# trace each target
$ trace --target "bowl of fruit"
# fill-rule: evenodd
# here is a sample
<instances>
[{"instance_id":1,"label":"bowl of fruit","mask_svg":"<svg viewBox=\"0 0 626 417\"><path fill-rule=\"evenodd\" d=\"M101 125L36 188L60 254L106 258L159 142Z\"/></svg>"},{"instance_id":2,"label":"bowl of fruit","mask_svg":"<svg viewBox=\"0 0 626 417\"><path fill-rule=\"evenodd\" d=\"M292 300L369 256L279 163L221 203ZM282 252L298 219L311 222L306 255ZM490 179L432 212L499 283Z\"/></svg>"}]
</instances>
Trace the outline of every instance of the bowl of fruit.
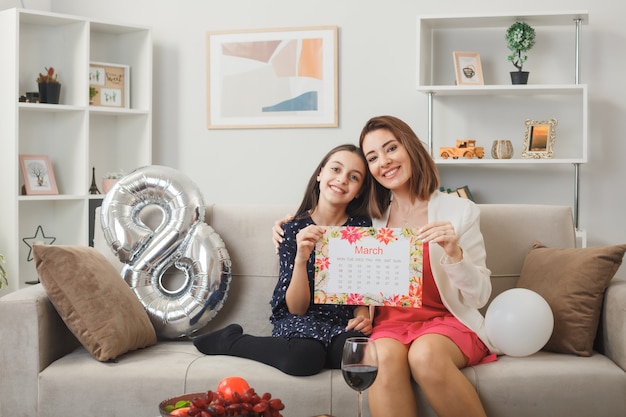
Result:
<instances>
[{"instance_id":1,"label":"bowl of fruit","mask_svg":"<svg viewBox=\"0 0 626 417\"><path fill-rule=\"evenodd\" d=\"M219 383L215 391L210 390L203 392L186 394L164 400L159 405L160 417L176 417L185 416L208 417L222 416L253 417L282 417L281 412L285 407L281 400L273 397L268 393L259 394L241 377L234 376L225 378Z\"/></svg>"}]
</instances>

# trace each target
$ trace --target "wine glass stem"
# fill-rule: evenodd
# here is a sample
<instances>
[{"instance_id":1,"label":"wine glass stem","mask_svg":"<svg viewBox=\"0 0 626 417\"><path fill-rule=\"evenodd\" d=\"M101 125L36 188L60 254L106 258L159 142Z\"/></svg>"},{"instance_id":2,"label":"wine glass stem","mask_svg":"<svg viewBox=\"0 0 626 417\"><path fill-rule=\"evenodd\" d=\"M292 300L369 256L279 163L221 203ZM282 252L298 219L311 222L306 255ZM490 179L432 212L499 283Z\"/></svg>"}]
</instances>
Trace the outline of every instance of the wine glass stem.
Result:
<instances>
[{"instance_id":1,"label":"wine glass stem","mask_svg":"<svg viewBox=\"0 0 626 417\"><path fill-rule=\"evenodd\" d=\"M358 402L357 411L357 417L361 417L361 405L362 401L361 392L359 389L357 392L357 397L358 399L357 404Z\"/></svg>"}]
</instances>

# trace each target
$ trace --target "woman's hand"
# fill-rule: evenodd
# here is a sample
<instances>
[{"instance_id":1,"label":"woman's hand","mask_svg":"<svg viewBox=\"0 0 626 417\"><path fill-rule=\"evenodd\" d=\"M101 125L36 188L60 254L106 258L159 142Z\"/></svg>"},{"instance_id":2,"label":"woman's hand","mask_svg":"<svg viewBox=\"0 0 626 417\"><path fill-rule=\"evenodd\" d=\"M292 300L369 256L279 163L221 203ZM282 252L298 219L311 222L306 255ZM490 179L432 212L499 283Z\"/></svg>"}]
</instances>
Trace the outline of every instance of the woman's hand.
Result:
<instances>
[{"instance_id":1,"label":"woman's hand","mask_svg":"<svg viewBox=\"0 0 626 417\"><path fill-rule=\"evenodd\" d=\"M458 238L455 232L454 227L451 222L447 221L441 222L433 222L426 225L419 229L420 234L419 238L425 242L433 242L438 244L443 248L451 263L455 263L460 262L463 258L463 253L462 249L458 244Z\"/></svg>"},{"instance_id":2,"label":"woman's hand","mask_svg":"<svg viewBox=\"0 0 626 417\"><path fill-rule=\"evenodd\" d=\"M355 308L354 313L355 317L349 320L346 330L354 330L359 331L368 337L372 332L372 322L370 318L369 312L369 308L366 306L359 306Z\"/></svg>"},{"instance_id":3,"label":"woman's hand","mask_svg":"<svg viewBox=\"0 0 626 417\"><path fill-rule=\"evenodd\" d=\"M283 242L284 234L284 230L282 229L282 225L287 222L293 219L293 215L287 214L283 219L277 220L272 228L272 241L274 245L275 249L275 253L277 254L279 249L280 244Z\"/></svg>"}]
</instances>

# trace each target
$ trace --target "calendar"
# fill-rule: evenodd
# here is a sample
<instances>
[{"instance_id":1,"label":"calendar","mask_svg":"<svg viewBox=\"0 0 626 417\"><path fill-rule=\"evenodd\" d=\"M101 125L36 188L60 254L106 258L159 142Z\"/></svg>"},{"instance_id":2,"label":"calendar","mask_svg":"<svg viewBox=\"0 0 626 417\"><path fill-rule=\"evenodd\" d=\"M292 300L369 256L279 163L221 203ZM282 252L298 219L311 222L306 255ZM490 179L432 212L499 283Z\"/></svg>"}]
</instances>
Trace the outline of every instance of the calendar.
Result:
<instances>
[{"instance_id":1,"label":"calendar","mask_svg":"<svg viewBox=\"0 0 626 417\"><path fill-rule=\"evenodd\" d=\"M315 249L315 269L314 302L318 304L375 305L421 308L423 277L423 255L422 242L416 229L404 228L385 228L344 226L326 227L326 233L317 241Z\"/></svg>"}]
</instances>

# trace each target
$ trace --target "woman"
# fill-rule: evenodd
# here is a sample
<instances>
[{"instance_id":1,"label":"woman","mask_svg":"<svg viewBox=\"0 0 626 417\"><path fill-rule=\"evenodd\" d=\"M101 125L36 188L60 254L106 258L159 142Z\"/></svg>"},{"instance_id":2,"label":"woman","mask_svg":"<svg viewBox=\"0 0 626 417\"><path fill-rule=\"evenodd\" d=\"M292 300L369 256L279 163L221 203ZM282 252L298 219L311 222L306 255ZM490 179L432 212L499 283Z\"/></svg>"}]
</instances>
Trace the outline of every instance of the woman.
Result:
<instances>
[{"instance_id":1,"label":"woman","mask_svg":"<svg viewBox=\"0 0 626 417\"><path fill-rule=\"evenodd\" d=\"M376 227L418 228L423 242L424 264L422 308L376 307L372 337L376 342L379 358L378 377L368 392L371 416L380 417L392 414L397 417L413 417L418 414L411 383L412 378L419 384L429 403L438 416L486 416L476 391L459 369L481 363L496 360L495 352L486 335L483 317L478 310L486 304L491 292L490 273L485 264L486 253L479 225L479 210L471 201L439 192L439 178L435 164L420 140L406 123L392 116L381 116L370 119L362 130L359 143L367 161L369 170L374 179L370 201L370 211Z\"/></svg>"},{"instance_id":2,"label":"woman","mask_svg":"<svg viewBox=\"0 0 626 417\"><path fill-rule=\"evenodd\" d=\"M372 327L367 308L342 305L319 305L313 303L315 256L313 250L317 241L325 231L324 226L371 226L371 221L367 216L367 207L371 180L367 170L365 160L358 146L347 144L332 149L322 160L311 176L302 201L294 219L285 224L284 243L280 248L280 269L279 278L271 300L273 332L271 337L258 337L244 334L241 325L233 324L221 330L193 338L193 344L203 353L229 355L252 359L275 367L288 374L301 376L317 374L324 366L331 368L340 368L343 345L347 337L370 335Z\"/></svg>"}]
</instances>

